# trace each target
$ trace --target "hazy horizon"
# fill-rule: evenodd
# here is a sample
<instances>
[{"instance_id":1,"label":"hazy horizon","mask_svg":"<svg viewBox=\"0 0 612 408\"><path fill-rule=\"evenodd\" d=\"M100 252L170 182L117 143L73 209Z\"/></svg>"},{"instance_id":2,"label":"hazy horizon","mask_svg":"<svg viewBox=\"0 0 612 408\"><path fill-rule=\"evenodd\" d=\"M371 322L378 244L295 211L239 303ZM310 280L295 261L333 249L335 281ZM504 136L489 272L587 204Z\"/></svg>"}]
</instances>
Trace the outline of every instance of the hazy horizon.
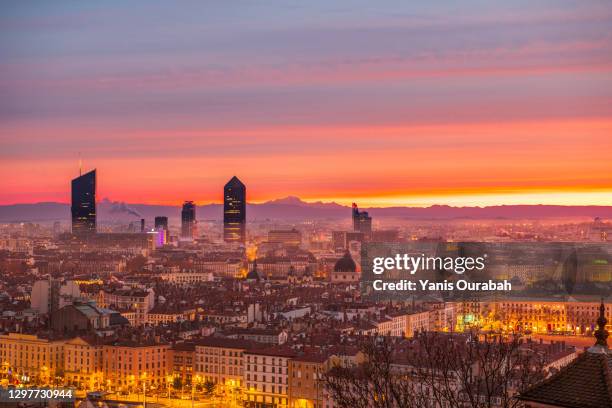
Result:
<instances>
[{"instance_id":1,"label":"hazy horizon","mask_svg":"<svg viewBox=\"0 0 612 408\"><path fill-rule=\"evenodd\" d=\"M467 208L484 208L505 206L514 207L526 206L529 207L546 206L559 207L612 207L612 205L606 204L585 204L581 205L567 204L506 204L482 205L452 205L441 203L432 203L434 204L416 205L383 205L379 206L365 205L359 205L360 208L369 209L402 208L413 209L436 207ZM335 205L350 208L354 201L346 202L341 202L321 200L309 200L293 195L267 199L266 200L256 201L247 200L247 205L276 204L292 205L293 203L284 201L289 200L298 199L302 204L321 205ZM115 200L109 197L103 197L95 201L98 203L106 203L110 204L117 203L123 203L133 205L181 207L184 201L193 201L197 206L222 205L223 201L213 201L199 202L192 200L186 200L168 203L126 202L128 201ZM24 205L49 204L57 204L70 205L70 200L66 201L48 201L26 202L20 202L0 204L0 207Z\"/></svg>"}]
</instances>

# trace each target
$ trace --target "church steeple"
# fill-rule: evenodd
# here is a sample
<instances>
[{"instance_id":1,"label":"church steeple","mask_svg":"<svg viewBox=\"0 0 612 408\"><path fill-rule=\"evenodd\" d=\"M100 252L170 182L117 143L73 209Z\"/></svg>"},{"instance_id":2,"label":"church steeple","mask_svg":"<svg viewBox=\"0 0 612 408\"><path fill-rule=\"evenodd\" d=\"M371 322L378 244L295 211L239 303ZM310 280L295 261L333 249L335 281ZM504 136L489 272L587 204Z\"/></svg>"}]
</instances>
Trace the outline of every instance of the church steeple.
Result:
<instances>
[{"instance_id":1,"label":"church steeple","mask_svg":"<svg viewBox=\"0 0 612 408\"><path fill-rule=\"evenodd\" d=\"M247 273L246 278L246 280L250 280L257 281L259 282L260 278L257 268L257 259L255 258L253 262L253 266L251 271Z\"/></svg>"},{"instance_id":2,"label":"church steeple","mask_svg":"<svg viewBox=\"0 0 612 408\"><path fill-rule=\"evenodd\" d=\"M600 312L599 317L597 320L598 327L595 332L595 336L596 340L595 346L601 346L607 349L607 339L609 335L608 331L605 329L607 322L605 315L605 307L604 302L602 297L602 301L600 307Z\"/></svg>"}]
</instances>

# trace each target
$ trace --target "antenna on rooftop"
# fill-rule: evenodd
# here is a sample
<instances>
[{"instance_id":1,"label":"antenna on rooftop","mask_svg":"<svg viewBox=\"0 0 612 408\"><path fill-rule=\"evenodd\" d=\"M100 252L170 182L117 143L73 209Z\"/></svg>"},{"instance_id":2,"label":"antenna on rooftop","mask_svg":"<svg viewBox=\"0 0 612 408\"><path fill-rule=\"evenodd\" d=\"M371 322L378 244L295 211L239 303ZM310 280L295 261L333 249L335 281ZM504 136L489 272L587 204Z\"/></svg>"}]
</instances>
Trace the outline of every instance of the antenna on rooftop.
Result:
<instances>
[{"instance_id":1,"label":"antenna on rooftop","mask_svg":"<svg viewBox=\"0 0 612 408\"><path fill-rule=\"evenodd\" d=\"M81 154L79 151L79 176L83 175L82 174L82 161Z\"/></svg>"}]
</instances>

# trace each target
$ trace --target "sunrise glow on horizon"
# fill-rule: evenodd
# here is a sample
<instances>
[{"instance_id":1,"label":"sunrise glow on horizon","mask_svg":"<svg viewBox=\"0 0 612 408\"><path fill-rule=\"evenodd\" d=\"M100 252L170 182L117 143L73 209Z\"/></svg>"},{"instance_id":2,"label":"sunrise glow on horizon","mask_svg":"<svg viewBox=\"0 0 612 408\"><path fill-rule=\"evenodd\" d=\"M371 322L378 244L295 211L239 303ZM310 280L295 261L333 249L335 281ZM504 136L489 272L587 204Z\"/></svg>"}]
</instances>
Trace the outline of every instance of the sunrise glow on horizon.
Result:
<instances>
[{"instance_id":1,"label":"sunrise glow on horizon","mask_svg":"<svg viewBox=\"0 0 612 408\"><path fill-rule=\"evenodd\" d=\"M350 7L349 3L316 1L296 7L286 4L230 5L187 2L184 8L165 2L109 2L98 4L65 3L7 6L0 17L0 170L0 205L42 202L69 202L70 180L78 175L79 157L87 169L98 169L98 198L133 203L178 205L185 199L201 204L222 202L222 185L235 174L246 184L248 201L258 203L294 195L309 202L357 203L364 207L452 205L483 206L511 204L612 205L612 12L600 2L500 3L466 1L454 6L393 2Z\"/></svg>"}]
</instances>

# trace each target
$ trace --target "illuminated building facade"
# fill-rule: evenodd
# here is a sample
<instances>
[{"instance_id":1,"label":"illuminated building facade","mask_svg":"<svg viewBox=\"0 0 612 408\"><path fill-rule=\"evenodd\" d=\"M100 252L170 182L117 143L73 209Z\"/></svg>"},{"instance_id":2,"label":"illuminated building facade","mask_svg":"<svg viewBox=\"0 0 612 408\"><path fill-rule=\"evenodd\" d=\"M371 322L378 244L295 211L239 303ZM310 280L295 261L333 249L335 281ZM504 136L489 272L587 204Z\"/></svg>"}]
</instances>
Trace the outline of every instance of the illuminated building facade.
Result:
<instances>
[{"instance_id":1,"label":"illuminated building facade","mask_svg":"<svg viewBox=\"0 0 612 408\"><path fill-rule=\"evenodd\" d=\"M103 375L103 348L101 344L97 344L96 342L84 337L77 337L67 341L64 345L64 376L68 384L76 386L84 386L90 389L99 389L104 380Z\"/></svg>"},{"instance_id":2,"label":"illuminated building facade","mask_svg":"<svg viewBox=\"0 0 612 408\"><path fill-rule=\"evenodd\" d=\"M245 227L246 221L246 187L235 175L224 187L224 240L227 242L234 242L245 243L246 231Z\"/></svg>"},{"instance_id":3,"label":"illuminated building facade","mask_svg":"<svg viewBox=\"0 0 612 408\"><path fill-rule=\"evenodd\" d=\"M187 342L189 343L179 343L174 345L170 351L170 355L169 362L171 362L172 373L167 379L167 381L170 385L176 377L180 378L182 384L191 383L194 376L195 347L194 343Z\"/></svg>"},{"instance_id":4,"label":"illuminated building facade","mask_svg":"<svg viewBox=\"0 0 612 408\"><path fill-rule=\"evenodd\" d=\"M212 272L216 276L232 278L242 278L244 266L242 260L238 259L227 259L221 260L205 259L203 260L198 260L194 262L194 269L199 272Z\"/></svg>"},{"instance_id":5,"label":"illuminated building facade","mask_svg":"<svg viewBox=\"0 0 612 408\"><path fill-rule=\"evenodd\" d=\"M612 373L612 354L608 346L607 341L609 334L606 328L608 321L605 316L605 307L603 301L599 307L599 316L597 320L597 326L594 331L595 344L582 353L569 364L545 380L538 383L521 392L517 399L527 408L604 407L612 407L612 396L610 380Z\"/></svg>"},{"instance_id":6,"label":"illuminated building facade","mask_svg":"<svg viewBox=\"0 0 612 408\"><path fill-rule=\"evenodd\" d=\"M249 341L235 339L211 337L203 339L197 341L195 348L196 374L204 381L208 381L223 386L227 386L238 387L242 386L244 367L243 353L248 349L251 344Z\"/></svg>"},{"instance_id":7,"label":"illuminated building facade","mask_svg":"<svg viewBox=\"0 0 612 408\"><path fill-rule=\"evenodd\" d=\"M323 407L325 398L324 385L322 380L323 376L327 369L327 362L329 359L326 355L319 353L305 353L289 361L289 393L290 397L289 406L292 408L308 408Z\"/></svg>"},{"instance_id":8,"label":"illuminated building facade","mask_svg":"<svg viewBox=\"0 0 612 408\"><path fill-rule=\"evenodd\" d=\"M164 216L156 216L154 220L154 229L157 233L156 242L156 247L161 247L166 244L167 244L168 240L168 235L169 231L168 226L168 217Z\"/></svg>"},{"instance_id":9,"label":"illuminated building facade","mask_svg":"<svg viewBox=\"0 0 612 408\"><path fill-rule=\"evenodd\" d=\"M300 246L302 239L301 232L294 228L290 230L272 230L268 232L268 242L275 243L281 243L286 245L295 246Z\"/></svg>"},{"instance_id":10,"label":"illuminated building facade","mask_svg":"<svg viewBox=\"0 0 612 408\"><path fill-rule=\"evenodd\" d=\"M191 315L182 311L168 311L158 312L154 310L147 314L148 324L155 325L166 324L176 322L186 321L191 320Z\"/></svg>"},{"instance_id":11,"label":"illuminated building facade","mask_svg":"<svg viewBox=\"0 0 612 408\"><path fill-rule=\"evenodd\" d=\"M294 355L291 351L278 347L260 350L249 350L244 353L245 359L245 400L243 406L251 408L266 406L281 408L285 408L289 406L289 362Z\"/></svg>"},{"instance_id":12,"label":"illuminated building facade","mask_svg":"<svg viewBox=\"0 0 612 408\"><path fill-rule=\"evenodd\" d=\"M520 299L514 300L507 299L494 302L467 302L461 304L461 312L458 316L458 325L462 326L474 325L482 327L491 327L508 331L524 331L536 333L556 333L587 334L592 333L595 327L595 321L599 313L599 303L595 301L588 302L574 300L570 302L563 300L556 301L552 300L524 300ZM612 305L608 301L605 305L605 314L609 322L612 317Z\"/></svg>"},{"instance_id":13,"label":"illuminated building facade","mask_svg":"<svg viewBox=\"0 0 612 408\"><path fill-rule=\"evenodd\" d=\"M210 282L214 280L213 272L208 272L186 271L179 272L175 272L165 273L161 278L162 280L170 282L180 286L192 285L197 283L206 282Z\"/></svg>"},{"instance_id":14,"label":"illuminated building facade","mask_svg":"<svg viewBox=\"0 0 612 408\"><path fill-rule=\"evenodd\" d=\"M96 233L96 171L95 169L72 180L71 187L71 207L72 233L76 235L88 235Z\"/></svg>"},{"instance_id":15,"label":"illuminated building facade","mask_svg":"<svg viewBox=\"0 0 612 408\"><path fill-rule=\"evenodd\" d=\"M166 376L171 365L169 360L172 356L169 345L143 341L124 341L103 346L104 379L118 389L127 390L137 390L142 388L143 384L160 386L166 383Z\"/></svg>"},{"instance_id":16,"label":"illuminated building facade","mask_svg":"<svg viewBox=\"0 0 612 408\"><path fill-rule=\"evenodd\" d=\"M400 337L414 337L415 333L422 331L428 331L430 327L430 311L423 311L421 312L398 312L392 313L381 319L372 323L376 326L375 332L381 335Z\"/></svg>"},{"instance_id":17,"label":"illuminated building facade","mask_svg":"<svg viewBox=\"0 0 612 408\"><path fill-rule=\"evenodd\" d=\"M291 271L301 276L301 275L305 274L307 269L312 270L316 270L317 265L315 257L310 252L289 257L285 256L268 256L257 259L257 266L260 276L268 278L280 279L287 278ZM248 265L248 270L252 272L255 262L250 262Z\"/></svg>"},{"instance_id":18,"label":"illuminated building facade","mask_svg":"<svg viewBox=\"0 0 612 408\"><path fill-rule=\"evenodd\" d=\"M167 242L167 231L162 228L158 229L149 231L147 233L149 237L150 241L150 246L151 250L155 250L155 249L163 247Z\"/></svg>"},{"instance_id":19,"label":"illuminated building facade","mask_svg":"<svg viewBox=\"0 0 612 408\"><path fill-rule=\"evenodd\" d=\"M0 334L0 359L3 371L5 369L17 375L20 382L32 382L36 380L44 382L54 377L63 370L64 360L64 341L60 340L56 341L34 335L17 333L9 333L5 335Z\"/></svg>"}]
</instances>

